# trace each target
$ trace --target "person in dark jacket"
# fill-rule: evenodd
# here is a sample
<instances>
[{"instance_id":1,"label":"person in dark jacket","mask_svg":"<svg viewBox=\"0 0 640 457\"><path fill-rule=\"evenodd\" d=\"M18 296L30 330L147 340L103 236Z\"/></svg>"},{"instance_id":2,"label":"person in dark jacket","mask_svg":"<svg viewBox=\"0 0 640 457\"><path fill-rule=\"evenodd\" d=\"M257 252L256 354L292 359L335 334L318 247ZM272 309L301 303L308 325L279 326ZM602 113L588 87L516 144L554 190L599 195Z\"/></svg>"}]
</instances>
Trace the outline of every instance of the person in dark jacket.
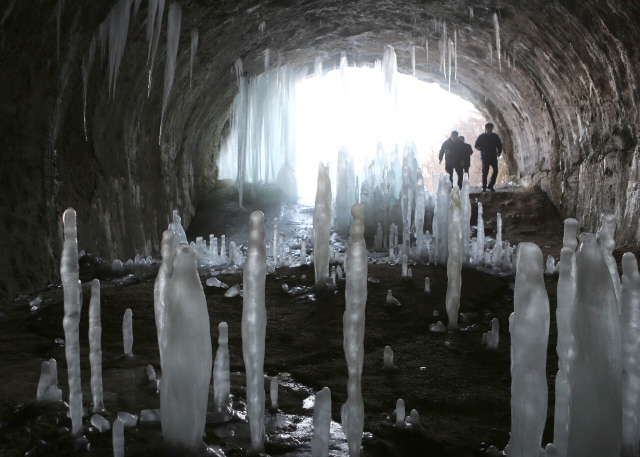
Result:
<instances>
[{"instance_id":1,"label":"person in dark jacket","mask_svg":"<svg viewBox=\"0 0 640 457\"><path fill-rule=\"evenodd\" d=\"M445 158L445 170L450 176L451 182L453 186L453 171L455 170L458 176L458 187L461 189L462 185L463 165L464 163L461 152L461 144L459 141L457 131L452 131L450 138L443 143L439 153L439 163L442 163L443 155Z\"/></svg>"},{"instance_id":2,"label":"person in dark jacket","mask_svg":"<svg viewBox=\"0 0 640 457\"><path fill-rule=\"evenodd\" d=\"M459 136L458 139L461 144L462 158L464 162L463 169L464 173L469 174L471 156L473 152L471 145L465 142L465 136Z\"/></svg>"},{"instance_id":3,"label":"person in dark jacket","mask_svg":"<svg viewBox=\"0 0 640 457\"><path fill-rule=\"evenodd\" d=\"M489 190L493 192L498 173L498 158L502 152L502 144L498 135L493 132L494 125L488 122L485 126L485 132L478 137L475 144L475 148L481 152L482 168L482 183L483 191ZM487 184L487 177L490 166L493 170L488 186Z\"/></svg>"}]
</instances>

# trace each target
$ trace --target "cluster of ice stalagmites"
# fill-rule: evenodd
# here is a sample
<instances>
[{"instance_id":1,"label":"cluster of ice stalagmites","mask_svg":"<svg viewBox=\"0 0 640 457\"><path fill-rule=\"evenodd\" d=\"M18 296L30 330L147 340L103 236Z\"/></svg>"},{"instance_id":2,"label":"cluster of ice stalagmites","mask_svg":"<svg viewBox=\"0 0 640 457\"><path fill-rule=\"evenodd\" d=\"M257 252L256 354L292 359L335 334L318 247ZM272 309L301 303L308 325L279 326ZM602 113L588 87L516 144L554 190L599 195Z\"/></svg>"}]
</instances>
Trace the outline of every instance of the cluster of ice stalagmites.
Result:
<instances>
[{"instance_id":1,"label":"cluster of ice stalagmites","mask_svg":"<svg viewBox=\"0 0 640 457\"><path fill-rule=\"evenodd\" d=\"M242 339L243 355L246 373L247 393L247 415L250 423L252 448L254 452L263 452L265 437L264 414L265 409L264 364L266 325L267 321L265 303L266 257L264 218L263 212L255 211L250 215L249 244L244 271L244 288L242 322Z\"/></svg>"},{"instance_id":2,"label":"cluster of ice stalagmites","mask_svg":"<svg viewBox=\"0 0 640 457\"><path fill-rule=\"evenodd\" d=\"M364 352L365 311L367 295L367 273L368 269L366 244L364 238L364 208L362 204L354 204L351 210L352 219L351 232L351 241L347 257L346 266L347 281L345 291L346 307L343 318L344 351L348 367L348 399L341 409L342 426L348 443L350 457L358 457L360 453L364 423L364 407L361 388L361 381Z\"/></svg>"},{"instance_id":3,"label":"cluster of ice stalagmites","mask_svg":"<svg viewBox=\"0 0 640 457\"><path fill-rule=\"evenodd\" d=\"M212 352L209 319L205 297L197 271L195 250L185 245L177 247L173 268L173 273L166 285L165 298L164 328L161 339L161 350L163 354L162 379L160 387L161 417L164 442L185 449L196 450L202 448L208 395L212 369Z\"/></svg>"}]
</instances>

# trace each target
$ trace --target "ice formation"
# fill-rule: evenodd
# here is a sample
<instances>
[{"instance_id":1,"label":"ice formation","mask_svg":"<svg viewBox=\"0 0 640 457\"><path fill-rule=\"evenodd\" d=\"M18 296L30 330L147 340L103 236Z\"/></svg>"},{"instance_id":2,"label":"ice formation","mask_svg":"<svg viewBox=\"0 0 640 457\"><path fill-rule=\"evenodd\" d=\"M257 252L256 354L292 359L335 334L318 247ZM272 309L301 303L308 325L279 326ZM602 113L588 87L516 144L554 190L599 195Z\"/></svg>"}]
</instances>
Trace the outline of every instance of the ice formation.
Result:
<instances>
[{"instance_id":1,"label":"ice formation","mask_svg":"<svg viewBox=\"0 0 640 457\"><path fill-rule=\"evenodd\" d=\"M64 312L63 326L65 334L65 353L67 361L69 386L69 407L72 424L72 434L79 435L82 431L82 396L80 364L79 329L80 316L82 301L82 292L79 277L76 218L76 211L70 208L63 213L64 237L63 252L62 250L60 273L64 294Z\"/></svg>"},{"instance_id":2,"label":"ice formation","mask_svg":"<svg viewBox=\"0 0 640 457\"><path fill-rule=\"evenodd\" d=\"M573 339L570 323L575 303L575 273L573 267L575 263L575 246L578 240L574 238L576 242L572 247L566 247L562 249L558 267L559 277L557 287L557 305L556 318L558 333L557 339L558 371L555 381L554 443L560 456L566 456L568 440L570 410L569 405L570 394L569 371L574 356Z\"/></svg>"},{"instance_id":3,"label":"ice formation","mask_svg":"<svg viewBox=\"0 0 640 457\"><path fill-rule=\"evenodd\" d=\"M497 318L493 318L491 322L492 326L492 330L483 335L483 342L486 338L486 349L497 349L499 344L499 322Z\"/></svg>"},{"instance_id":4,"label":"ice formation","mask_svg":"<svg viewBox=\"0 0 640 457\"><path fill-rule=\"evenodd\" d=\"M478 202L477 230L475 261L473 262L478 265L479 265L483 262L485 243L484 223L483 216L483 207L481 202Z\"/></svg>"},{"instance_id":5,"label":"ice formation","mask_svg":"<svg viewBox=\"0 0 640 457\"><path fill-rule=\"evenodd\" d=\"M349 227L351 219L350 210L351 206L355 203L355 172L353 159L345 147L341 147L338 153L337 175L336 184L335 207L336 227L339 229L345 229Z\"/></svg>"},{"instance_id":6,"label":"ice formation","mask_svg":"<svg viewBox=\"0 0 640 457\"><path fill-rule=\"evenodd\" d=\"M576 297L575 308L571 320L571 330L574 338L575 358L570 369L571 396L570 401L570 420L567 453L567 457L601 457L607 455L620 455L622 430L622 400L621 395L622 347L620 321L613 284L601 250L593 234L585 233L580 236L581 245L576 255Z\"/></svg>"},{"instance_id":7,"label":"ice formation","mask_svg":"<svg viewBox=\"0 0 640 457\"><path fill-rule=\"evenodd\" d=\"M167 36L167 52L165 72L163 97L159 135L159 144L161 144L163 124L170 93L174 82L176 62L178 50L181 25L182 11L180 4L176 2L171 4L168 15Z\"/></svg>"},{"instance_id":8,"label":"ice formation","mask_svg":"<svg viewBox=\"0 0 640 457\"><path fill-rule=\"evenodd\" d=\"M88 87L89 78L93 64L95 59L95 55L97 42L97 35L93 35L89 50L86 55L83 56L82 65L83 91L83 121L85 136L85 138L88 142L88 136L86 116L87 97Z\"/></svg>"},{"instance_id":9,"label":"ice formation","mask_svg":"<svg viewBox=\"0 0 640 457\"><path fill-rule=\"evenodd\" d=\"M273 411L277 411L278 409L278 388L279 384L277 375L271 378L270 383L270 395L271 405L270 409Z\"/></svg>"},{"instance_id":10,"label":"ice formation","mask_svg":"<svg viewBox=\"0 0 640 457\"><path fill-rule=\"evenodd\" d=\"M195 57L197 50L199 38L199 31L197 27L193 27L191 30L191 37L190 60L190 89L192 86L193 69Z\"/></svg>"},{"instance_id":11,"label":"ice formation","mask_svg":"<svg viewBox=\"0 0 640 457\"><path fill-rule=\"evenodd\" d=\"M548 399L548 390L546 378L546 363L550 316L549 303L543 276L543 257L539 247L532 243L520 243L514 293L514 310L509 319L509 328L511 335L511 374L512 378L511 391L511 438L509 442L509 455L536 456L541 446L542 435L547 417Z\"/></svg>"},{"instance_id":12,"label":"ice formation","mask_svg":"<svg viewBox=\"0 0 640 457\"><path fill-rule=\"evenodd\" d=\"M462 253L463 265L468 265L470 262L470 238L471 228L470 224L471 216L471 204L469 195L470 191L469 177L467 173L464 172L462 188L460 191L460 197L462 213Z\"/></svg>"},{"instance_id":13,"label":"ice formation","mask_svg":"<svg viewBox=\"0 0 640 457\"><path fill-rule=\"evenodd\" d=\"M132 311L131 309L127 309L124 314L122 328L123 333L123 337L124 355L133 355L132 351L133 341Z\"/></svg>"},{"instance_id":14,"label":"ice formation","mask_svg":"<svg viewBox=\"0 0 640 457\"><path fill-rule=\"evenodd\" d=\"M329 240L331 228L331 184L328 173L327 167L320 162L318 171L317 190L313 218L314 246L314 256L315 282L317 283L325 277L329 275Z\"/></svg>"},{"instance_id":15,"label":"ice formation","mask_svg":"<svg viewBox=\"0 0 640 457\"><path fill-rule=\"evenodd\" d=\"M147 63L149 67L148 88L148 96L150 95L155 58L157 52L160 36L162 24L165 2L165 0L149 0L147 23L147 41L149 42L148 49L148 59Z\"/></svg>"},{"instance_id":16,"label":"ice formation","mask_svg":"<svg viewBox=\"0 0 640 457\"><path fill-rule=\"evenodd\" d=\"M430 280L428 276L426 277L425 278L424 292L426 293L430 293L431 292L430 287Z\"/></svg>"},{"instance_id":17,"label":"ice formation","mask_svg":"<svg viewBox=\"0 0 640 457\"><path fill-rule=\"evenodd\" d=\"M174 256L174 242L175 232L172 230L165 230L163 234L161 245L162 262L159 268L154 286L154 309L161 366L163 365L163 349L161 343L165 325L166 297L166 292L167 286L173 274Z\"/></svg>"},{"instance_id":18,"label":"ice formation","mask_svg":"<svg viewBox=\"0 0 640 457\"><path fill-rule=\"evenodd\" d=\"M555 258L551 255L550 254L547 258L545 266L545 275L553 275L555 272L556 267L555 262Z\"/></svg>"},{"instance_id":19,"label":"ice formation","mask_svg":"<svg viewBox=\"0 0 640 457\"><path fill-rule=\"evenodd\" d=\"M396 404L395 415L396 417L395 422L395 426L400 428L404 428L406 427L405 418L405 407L404 402L402 399L398 399Z\"/></svg>"},{"instance_id":20,"label":"ice formation","mask_svg":"<svg viewBox=\"0 0 640 457\"><path fill-rule=\"evenodd\" d=\"M639 455L640 430L638 416L640 412L640 277L636 258L632 253L628 252L623 255L622 264L623 274L620 306L622 330L622 451L622 457L635 457Z\"/></svg>"},{"instance_id":21,"label":"ice formation","mask_svg":"<svg viewBox=\"0 0 640 457\"><path fill-rule=\"evenodd\" d=\"M207 400L212 369L212 353L209 318L206 301L197 271L195 250L182 244L177 250L173 267L173 275L166 285L165 298L165 326L162 335L161 346L163 354L162 379L160 386L160 397L163 438L170 445L185 449L196 450L204 446L203 437L206 415Z\"/></svg>"},{"instance_id":22,"label":"ice formation","mask_svg":"<svg viewBox=\"0 0 640 457\"><path fill-rule=\"evenodd\" d=\"M364 423L364 407L361 388L361 381L364 353L365 312L367 295L367 277L368 265L366 244L364 238L364 206L358 203L353 205L351 211L352 218L351 233L351 241L347 257L346 266L347 278L345 292L346 307L343 318L344 351L348 367L348 399L341 409L342 426L348 443L350 457L358 457L360 453Z\"/></svg>"},{"instance_id":23,"label":"ice formation","mask_svg":"<svg viewBox=\"0 0 640 457\"><path fill-rule=\"evenodd\" d=\"M91 388L93 400L93 411L104 411L103 398L102 375L102 360L101 339L102 329L101 325L100 290L100 280L94 279L91 285L91 295L89 311L89 338L90 354L91 376Z\"/></svg>"},{"instance_id":24,"label":"ice formation","mask_svg":"<svg viewBox=\"0 0 640 457\"><path fill-rule=\"evenodd\" d=\"M394 354L390 346L386 346L384 349L383 360L383 370L387 371L391 371L395 369L395 367L393 363Z\"/></svg>"},{"instance_id":25,"label":"ice formation","mask_svg":"<svg viewBox=\"0 0 640 457\"><path fill-rule=\"evenodd\" d=\"M154 382L157 380L157 376L154 368L153 365L149 364L146 369L146 373L149 380L150 381Z\"/></svg>"},{"instance_id":26,"label":"ice formation","mask_svg":"<svg viewBox=\"0 0 640 457\"><path fill-rule=\"evenodd\" d=\"M58 402L62 400L62 391L58 388L57 365L56 360L52 358L48 361L43 362L41 368L41 373L37 389L36 400L40 402Z\"/></svg>"},{"instance_id":27,"label":"ice formation","mask_svg":"<svg viewBox=\"0 0 640 457\"><path fill-rule=\"evenodd\" d=\"M118 420L122 421L123 425L126 427L134 427L137 425L138 421L138 416L131 414L127 412L118 412L117 417Z\"/></svg>"},{"instance_id":28,"label":"ice formation","mask_svg":"<svg viewBox=\"0 0 640 457\"><path fill-rule=\"evenodd\" d=\"M389 289L386 298L386 302L385 302L387 306L392 306L397 307L401 306L401 304L397 299L392 296L392 291L390 290Z\"/></svg>"},{"instance_id":29,"label":"ice formation","mask_svg":"<svg viewBox=\"0 0 640 457\"><path fill-rule=\"evenodd\" d=\"M503 256L502 235L502 223L501 214L497 212L496 217L496 238L492 256L493 260L493 268L498 270L502 269Z\"/></svg>"},{"instance_id":30,"label":"ice formation","mask_svg":"<svg viewBox=\"0 0 640 457\"><path fill-rule=\"evenodd\" d=\"M405 421L410 424L413 430L424 430L424 428L422 425L421 426L419 413L415 409L411 409L410 415L405 418Z\"/></svg>"},{"instance_id":31,"label":"ice formation","mask_svg":"<svg viewBox=\"0 0 640 457\"><path fill-rule=\"evenodd\" d=\"M313 420L313 436L311 440L311 451L312 457L329 457L329 446L331 415L331 393L329 387L325 387L316 394L315 398Z\"/></svg>"},{"instance_id":32,"label":"ice formation","mask_svg":"<svg viewBox=\"0 0 640 457\"><path fill-rule=\"evenodd\" d=\"M446 327L445 326L442 322L443 321L438 321L438 322L429 326L429 330L433 332L439 333L443 333L447 331ZM433 314L436 315L437 317L437 314Z\"/></svg>"},{"instance_id":33,"label":"ice formation","mask_svg":"<svg viewBox=\"0 0 640 457\"><path fill-rule=\"evenodd\" d=\"M501 43L500 36L499 21L498 17L497 12L493 12L493 21L495 33L496 48L496 52L498 57L499 68L501 71Z\"/></svg>"},{"instance_id":34,"label":"ice formation","mask_svg":"<svg viewBox=\"0 0 640 457\"><path fill-rule=\"evenodd\" d=\"M214 405L216 410L220 411L228 407L229 403L230 381L230 364L228 344L228 327L226 322L221 322L218 326L219 335L218 338L218 347L214 363L213 373Z\"/></svg>"},{"instance_id":35,"label":"ice formation","mask_svg":"<svg viewBox=\"0 0 640 457\"><path fill-rule=\"evenodd\" d=\"M113 453L114 457L125 457L124 434L124 424L120 419L116 419L113 424L112 431L112 435Z\"/></svg>"},{"instance_id":36,"label":"ice formation","mask_svg":"<svg viewBox=\"0 0 640 457\"><path fill-rule=\"evenodd\" d=\"M462 213L459 188L454 187L451 193L451 198L448 221L448 242L447 281L446 304L447 312L449 320L448 329L453 330L459 328L457 323L460 304L461 288L462 283L461 278L463 256L462 247L463 242L462 235Z\"/></svg>"},{"instance_id":37,"label":"ice formation","mask_svg":"<svg viewBox=\"0 0 640 457\"><path fill-rule=\"evenodd\" d=\"M107 431L111 428L110 424L107 419L106 419L102 416L98 414L94 414L91 418L90 421L91 425L97 429L100 433L103 433Z\"/></svg>"},{"instance_id":38,"label":"ice formation","mask_svg":"<svg viewBox=\"0 0 640 457\"><path fill-rule=\"evenodd\" d=\"M439 179L439 183L437 192L433 226L433 232L435 247L435 254L437 263L443 265L447 264L448 256L448 217L450 208L451 194L451 185L447 174L440 174Z\"/></svg>"},{"instance_id":39,"label":"ice formation","mask_svg":"<svg viewBox=\"0 0 640 457\"><path fill-rule=\"evenodd\" d=\"M246 370L247 414L250 423L252 448L255 453L264 452L265 431L264 420L265 400L264 377L263 372L264 364L266 326L267 321L265 303L266 257L264 218L264 214L258 210L250 215L249 244L244 271L244 286L245 290L243 303L242 326L242 338L243 356Z\"/></svg>"},{"instance_id":40,"label":"ice formation","mask_svg":"<svg viewBox=\"0 0 640 457\"><path fill-rule=\"evenodd\" d=\"M610 213L603 213L601 216L601 226L598 232L598 239L603 255L611 276L619 309L620 309L621 287L620 277L618 272L618 268L615 260L612 254L615 247L615 238L614 240L616 220L614 215Z\"/></svg>"},{"instance_id":41,"label":"ice formation","mask_svg":"<svg viewBox=\"0 0 640 457\"><path fill-rule=\"evenodd\" d=\"M109 75L109 89L110 99L115 97L116 82L120 66L124 53L128 32L131 7L131 0L119 0L112 8L107 18L108 24L109 54L109 63L108 67Z\"/></svg>"}]
</instances>

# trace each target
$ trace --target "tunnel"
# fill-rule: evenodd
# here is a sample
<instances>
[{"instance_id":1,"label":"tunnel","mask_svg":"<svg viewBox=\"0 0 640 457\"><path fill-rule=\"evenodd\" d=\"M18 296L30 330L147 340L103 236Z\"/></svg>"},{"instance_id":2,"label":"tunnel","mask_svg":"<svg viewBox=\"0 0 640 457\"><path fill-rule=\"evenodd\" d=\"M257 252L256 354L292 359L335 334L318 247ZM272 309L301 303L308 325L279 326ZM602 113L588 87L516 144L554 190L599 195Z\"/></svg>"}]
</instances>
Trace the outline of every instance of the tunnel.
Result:
<instances>
[{"instance_id":1,"label":"tunnel","mask_svg":"<svg viewBox=\"0 0 640 457\"><path fill-rule=\"evenodd\" d=\"M510 180L526 186L540 186L564 217L576 217L585 230L594 230L602 211L614 212L620 224L615 237L620 246L638 242L637 174L638 128L637 56L639 5L630 1L529 1L525 2L397 1L184 1L174 84L166 110L162 139L158 145L166 54L166 6L151 79L148 62L148 2L135 2L113 91L109 89L108 52L98 44L87 84L85 133L83 114L83 62L115 2L43 2L7 0L1 15L2 97L0 147L2 151L2 275L0 294L4 299L40 288L55 280L60 248L61 212L73 206L84 229L79 236L81 249L109 258L133 256L137 252L158 252L160 227L168 223L171 208L179 210L187 227L199 202L218 180L217 159L237 87L234 63L240 57L248 77L264 72L264 51L270 48L272 67L283 62L312 73L314 60L320 55L326 67L337 66L343 52L354 65L372 65L389 44L395 49L400 73L412 72L410 50L415 45L416 77L448 88L447 76L439 69L443 22L448 28L447 39L457 39L457 79L449 90L474 104L501 131ZM199 43L190 84L190 28L199 29Z\"/></svg>"}]
</instances>

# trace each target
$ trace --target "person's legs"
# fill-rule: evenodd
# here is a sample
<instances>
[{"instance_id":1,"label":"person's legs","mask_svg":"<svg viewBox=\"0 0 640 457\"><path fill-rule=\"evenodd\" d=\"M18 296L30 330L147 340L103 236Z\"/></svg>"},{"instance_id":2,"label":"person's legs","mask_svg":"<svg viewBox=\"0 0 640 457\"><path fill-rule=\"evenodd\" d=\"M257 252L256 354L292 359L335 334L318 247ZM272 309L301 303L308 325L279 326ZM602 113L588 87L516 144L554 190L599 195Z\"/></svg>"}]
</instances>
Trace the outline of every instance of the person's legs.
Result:
<instances>
[{"instance_id":1,"label":"person's legs","mask_svg":"<svg viewBox=\"0 0 640 457\"><path fill-rule=\"evenodd\" d=\"M459 165L455 167L455 170L458 176L458 178L457 180L459 189L463 188L462 187L463 179L464 167L461 165Z\"/></svg>"},{"instance_id":2,"label":"person's legs","mask_svg":"<svg viewBox=\"0 0 640 457\"><path fill-rule=\"evenodd\" d=\"M492 172L488 187L493 190L495 183L497 179L498 171L498 161L497 157L491 159L490 164L491 168L493 169ZM487 173L488 171L488 166L487 168Z\"/></svg>"},{"instance_id":3,"label":"person's legs","mask_svg":"<svg viewBox=\"0 0 640 457\"><path fill-rule=\"evenodd\" d=\"M450 164L446 163L445 166L445 171L449 174L450 178L450 181L452 184L453 187L453 166Z\"/></svg>"},{"instance_id":4,"label":"person's legs","mask_svg":"<svg viewBox=\"0 0 640 457\"><path fill-rule=\"evenodd\" d=\"M482 186L483 190L485 190L487 186L487 177L489 170L490 165L490 161L486 159L483 158L482 163Z\"/></svg>"}]
</instances>

